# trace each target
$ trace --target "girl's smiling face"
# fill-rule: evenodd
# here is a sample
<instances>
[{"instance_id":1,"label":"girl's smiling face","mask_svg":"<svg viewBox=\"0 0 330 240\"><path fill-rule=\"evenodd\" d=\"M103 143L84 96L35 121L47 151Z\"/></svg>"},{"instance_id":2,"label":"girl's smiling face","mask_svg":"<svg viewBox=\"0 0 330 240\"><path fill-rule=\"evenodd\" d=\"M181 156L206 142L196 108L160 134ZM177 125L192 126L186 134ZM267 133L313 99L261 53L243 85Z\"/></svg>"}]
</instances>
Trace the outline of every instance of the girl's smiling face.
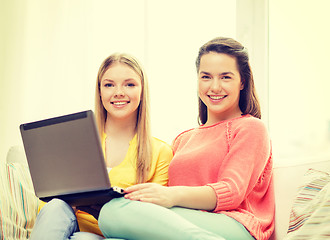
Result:
<instances>
[{"instance_id":1,"label":"girl's smiling face","mask_svg":"<svg viewBox=\"0 0 330 240\"><path fill-rule=\"evenodd\" d=\"M241 83L241 79L237 64L236 58L226 54L213 52L209 52L201 57L199 70L198 73L198 93L200 98L206 106L208 115L207 121L205 125L211 125L220 121L229 119L241 116L242 113L239 107L240 90L244 88L243 84Z\"/></svg>"},{"instance_id":2,"label":"girl's smiling face","mask_svg":"<svg viewBox=\"0 0 330 240\"><path fill-rule=\"evenodd\" d=\"M100 90L101 100L104 107L107 111L108 117L115 119L123 119L127 118L137 120L137 110L139 106L141 99L142 85L140 76L131 68L127 65L123 63L113 63L109 68L104 74L101 80L100 85Z\"/></svg>"}]
</instances>

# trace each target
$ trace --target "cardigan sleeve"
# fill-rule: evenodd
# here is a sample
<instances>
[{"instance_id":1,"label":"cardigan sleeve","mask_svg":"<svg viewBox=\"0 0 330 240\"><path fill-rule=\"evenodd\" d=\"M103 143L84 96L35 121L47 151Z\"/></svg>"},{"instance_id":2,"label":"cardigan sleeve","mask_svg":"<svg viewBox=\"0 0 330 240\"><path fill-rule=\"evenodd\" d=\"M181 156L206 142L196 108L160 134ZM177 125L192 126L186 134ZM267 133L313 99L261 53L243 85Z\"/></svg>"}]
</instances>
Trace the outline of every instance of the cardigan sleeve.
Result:
<instances>
[{"instance_id":1,"label":"cardigan sleeve","mask_svg":"<svg viewBox=\"0 0 330 240\"><path fill-rule=\"evenodd\" d=\"M227 125L227 130L228 152L226 155L221 168L219 171L218 182L207 185L212 187L216 193L217 197L217 205L213 212L225 210L237 209L251 192L256 188L257 184L261 184L259 180L264 172L268 161L271 156L270 141L266 128L262 122L258 119L251 118L238 126L234 126L229 122Z\"/></svg>"},{"instance_id":2,"label":"cardigan sleeve","mask_svg":"<svg viewBox=\"0 0 330 240\"><path fill-rule=\"evenodd\" d=\"M158 139L154 138L153 143L153 157L150 174L152 175L148 181L148 182L152 182L157 183L161 185L166 186L168 185L168 168L173 156L172 148L166 143Z\"/></svg>"}]
</instances>

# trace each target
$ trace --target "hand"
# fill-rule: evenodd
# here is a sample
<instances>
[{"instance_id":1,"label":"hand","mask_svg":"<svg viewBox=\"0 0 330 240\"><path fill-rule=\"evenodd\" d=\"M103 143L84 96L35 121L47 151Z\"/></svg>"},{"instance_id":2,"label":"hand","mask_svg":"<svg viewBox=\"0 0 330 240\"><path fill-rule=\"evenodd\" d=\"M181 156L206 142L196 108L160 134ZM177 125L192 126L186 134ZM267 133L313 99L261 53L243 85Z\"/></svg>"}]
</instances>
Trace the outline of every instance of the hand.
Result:
<instances>
[{"instance_id":1,"label":"hand","mask_svg":"<svg viewBox=\"0 0 330 240\"><path fill-rule=\"evenodd\" d=\"M125 189L125 194L126 192L125 198L138 201L145 202L153 203L161 206L169 208L174 207L175 203L174 199L175 195L171 187L167 187L154 183L142 183L144 184L139 184L129 187Z\"/></svg>"}]
</instances>

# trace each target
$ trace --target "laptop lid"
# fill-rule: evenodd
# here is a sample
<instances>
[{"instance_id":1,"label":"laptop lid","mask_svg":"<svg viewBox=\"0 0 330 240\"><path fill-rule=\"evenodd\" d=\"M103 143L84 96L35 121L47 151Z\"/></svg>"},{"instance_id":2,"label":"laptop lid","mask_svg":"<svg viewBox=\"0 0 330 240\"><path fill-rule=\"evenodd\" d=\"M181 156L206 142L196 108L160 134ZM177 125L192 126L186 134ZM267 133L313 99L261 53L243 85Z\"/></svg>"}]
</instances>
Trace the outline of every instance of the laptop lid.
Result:
<instances>
[{"instance_id":1,"label":"laptop lid","mask_svg":"<svg viewBox=\"0 0 330 240\"><path fill-rule=\"evenodd\" d=\"M73 196L77 200L76 194L105 190L111 187L98 132L95 121L93 112L91 110L81 112L20 125L20 129L23 142L32 180L37 197L46 199L62 195Z\"/></svg>"}]
</instances>

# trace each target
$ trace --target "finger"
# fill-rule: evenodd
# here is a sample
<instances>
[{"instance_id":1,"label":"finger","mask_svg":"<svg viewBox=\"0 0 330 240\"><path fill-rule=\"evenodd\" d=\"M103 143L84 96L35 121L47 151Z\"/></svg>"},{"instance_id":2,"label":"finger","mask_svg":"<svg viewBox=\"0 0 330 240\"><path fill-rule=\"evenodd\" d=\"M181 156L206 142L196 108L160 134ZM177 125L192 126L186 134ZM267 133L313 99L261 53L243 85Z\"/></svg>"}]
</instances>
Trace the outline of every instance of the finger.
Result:
<instances>
[{"instance_id":1,"label":"finger","mask_svg":"<svg viewBox=\"0 0 330 240\"><path fill-rule=\"evenodd\" d=\"M139 190L135 191L132 191L134 192L128 193L126 194L125 197L126 198L133 200L137 200L143 196L143 194L144 196L143 191Z\"/></svg>"},{"instance_id":2,"label":"finger","mask_svg":"<svg viewBox=\"0 0 330 240\"><path fill-rule=\"evenodd\" d=\"M124 190L125 193L129 193L137 191L144 189L149 188L151 185L147 183L143 183L141 184L137 184L129 187Z\"/></svg>"},{"instance_id":3,"label":"finger","mask_svg":"<svg viewBox=\"0 0 330 240\"><path fill-rule=\"evenodd\" d=\"M132 192L137 191L143 187L144 186L140 186L143 184L136 184L138 185L134 185L129 187L124 190L125 193L129 193Z\"/></svg>"},{"instance_id":4,"label":"finger","mask_svg":"<svg viewBox=\"0 0 330 240\"><path fill-rule=\"evenodd\" d=\"M141 199L145 199L154 198L155 196L155 194L154 193L142 190L138 190L140 191L136 191L125 195L125 198L132 200L141 201Z\"/></svg>"}]
</instances>

